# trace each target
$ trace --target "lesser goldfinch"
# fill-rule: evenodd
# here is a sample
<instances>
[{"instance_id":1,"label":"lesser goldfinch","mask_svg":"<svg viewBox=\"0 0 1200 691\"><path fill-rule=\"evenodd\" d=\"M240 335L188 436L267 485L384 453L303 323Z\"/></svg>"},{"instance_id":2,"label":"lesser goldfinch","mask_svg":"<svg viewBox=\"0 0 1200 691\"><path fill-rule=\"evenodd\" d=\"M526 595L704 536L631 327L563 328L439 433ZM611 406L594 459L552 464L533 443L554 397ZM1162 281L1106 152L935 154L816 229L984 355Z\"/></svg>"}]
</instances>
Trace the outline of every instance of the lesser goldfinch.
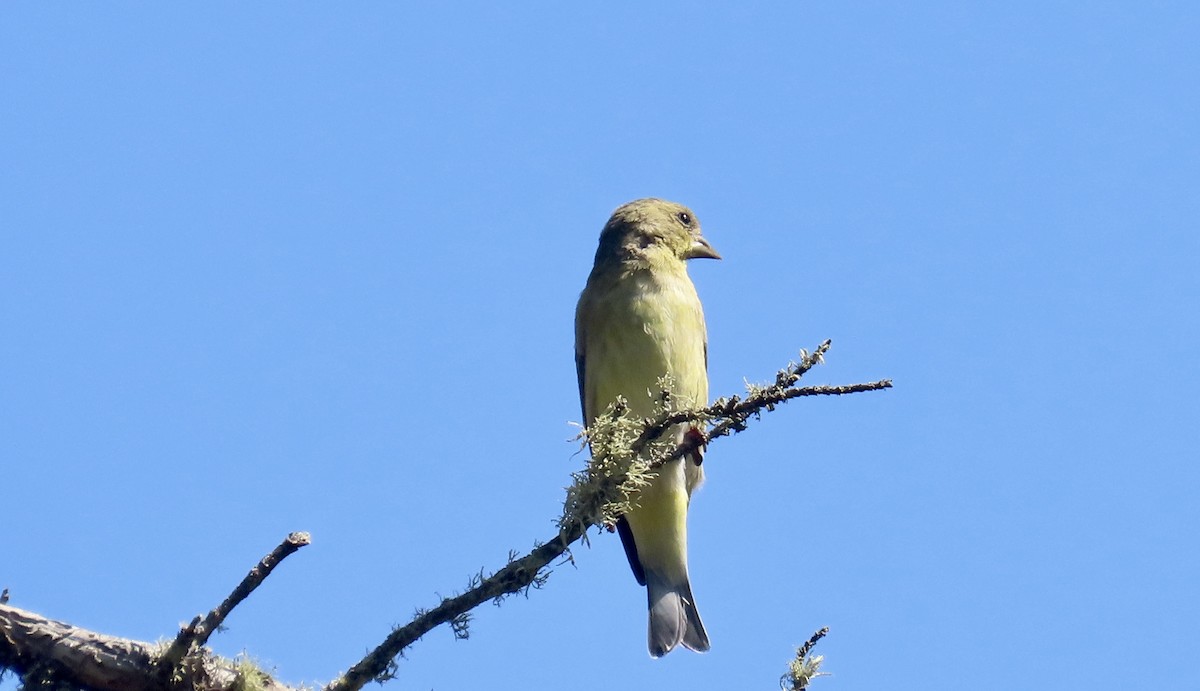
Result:
<instances>
[{"instance_id":1,"label":"lesser goldfinch","mask_svg":"<svg viewBox=\"0 0 1200 691\"><path fill-rule=\"evenodd\" d=\"M615 210L601 233L593 267L576 311L576 362L584 419L589 424L620 396L626 398L631 415L650 416L661 394L661 381L671 381L670 397L677 408L707 405L708 398L706 328L700 300L686 270L686 259L721 257L701 234L700 223L688 207L659 199L639 199ZM652 657L662 657L680 643L693 651L708 651L710 642L695 605L687 570L686 516L691 494L704 478L698 453L661 466L656 478L633 498L634 507L618 520L617 527L634 576L647 590L649 611L648 646ZM673 432L677 440L696 430L678 429Z\"/></svg>"}]
</instances>

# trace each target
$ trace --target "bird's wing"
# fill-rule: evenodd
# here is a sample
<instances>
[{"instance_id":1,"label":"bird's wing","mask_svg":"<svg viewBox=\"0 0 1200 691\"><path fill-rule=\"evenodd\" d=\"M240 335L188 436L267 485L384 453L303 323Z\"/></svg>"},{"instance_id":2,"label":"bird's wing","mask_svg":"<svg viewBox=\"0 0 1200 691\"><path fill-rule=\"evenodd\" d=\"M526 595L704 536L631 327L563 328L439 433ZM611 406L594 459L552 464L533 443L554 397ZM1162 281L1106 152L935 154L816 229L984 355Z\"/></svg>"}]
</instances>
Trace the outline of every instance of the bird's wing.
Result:
<instances>
[{"instance_id":1,"label":"bird's wing","mask_svg":"<svg viewBox=\"0 0 1200 691\"><path fill-rule=\"evenodd\" d=\"M591 425L592 415L588 409L586 395L586 375L587 322L589 317L589 310L586 302L580 305L576 323L576 337L575 358L581 406L585 424ZM620 537L628 561L634 576L639 585L646 586L645 572L640 560L631 528L625 516L620 516L617 521L616 529Z\"/></svg>"}]
</instances>

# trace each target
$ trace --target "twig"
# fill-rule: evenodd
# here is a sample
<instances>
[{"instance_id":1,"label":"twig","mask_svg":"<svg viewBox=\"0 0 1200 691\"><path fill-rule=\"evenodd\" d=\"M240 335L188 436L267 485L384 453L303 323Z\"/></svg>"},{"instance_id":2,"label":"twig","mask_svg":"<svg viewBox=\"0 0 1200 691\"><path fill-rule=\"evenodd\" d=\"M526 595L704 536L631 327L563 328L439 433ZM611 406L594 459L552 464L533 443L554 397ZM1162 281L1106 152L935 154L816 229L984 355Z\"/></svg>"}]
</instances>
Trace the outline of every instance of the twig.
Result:
<instances>
[{"instance_id":1,"label":"twig","mask_svg":"<svg viewBox=\"0 0 1200 691\"><path fill-rule=\"evenodd\" d=\"M800 361L777 372L775 382L769 386L753 387L747 397L732 396L719 399L708 407L664 413L653 420L647 420L645 428L633 445L633 451L640 453L666 430L680 424L718 420L703 437L687 437L669 454L656 454L649 464L650 469L656 469L668 462L684 457L714 439L744 431L749 417L761 415L763 410L772 411L776 405L800 397L844 395L893 388L891 379L843 386L818 385L809 387L793 388L800 378L818 364L823 363L825 355L831 347L831 340L826 339L811 354L803 351Z\"/></svg>"},{"instance_id":2,"label":"twig","mask_svg":"<svg viewBox=\"0 0 1200 691\"><path fill-rule=\"evenodd\" d=\"M263 557L221 604L203 617L197 616L181 630L171 645L163 654L157 664L160 678L168 678L193 648L204 646L209 638L221 625L227 616L262 583L281 561L312 541L308 532L293 532L269 554Z\"/></svg>"},{"instance_id":3,"label":"twig","mask_svg":"<svg viewBox=\"0 0 1200 691\"><path fill-rule=\"evenodd\" d=\"M812 679L828 674L819 671L824 656L808 656L816 643L829 633L829 627L824 627L811 636L803 645L799 647L795 656L789 663L789 671L780 678L780 687L786 691L805 691Z\"/></svg>"},{"instance_id":4,"label":"twig","mask_svg":"<svg viewBox=\"0 0 1200 691\"><path fill-rule=\"evenodd\" d=\"M797 658L803 659L808 656L808 655L817 642L827 635L829 631L829 627L824 627L812 635L809 640L804 643L797 651Z\"/></svg>"},{"instance_id":5,"label":"twig","mask_svg":"<svg viewBox=\"0 0 1200 691\"><path fill-rule=\"evenodd\" d=\"M773 405L802 397L843 395L888 389L893 387L892 380L880 380L875 382L838 386L822 385L791 389L779 392L767 389L765 394L756 394L743 399L735 396L706 408L674 414L673 419L679 418L679 422L697 421L702 419L725 418L712 427L704 436L695 438L687 437L668 454L655 458L648 466L653 469L685 456L715 439L743 431L746 427L746 421L752 416L760 414L763 409L773 409Z\"/></svg>"},{"instance_id":6,"label":"twig","mask_svg":"<svg viewBox=\"0 0 1200 691\"><path fill-rule=\"evenodd\" d=\"M739 406L760 408L773 403L765 399L773 396L777 399L772 402L779 403L786 399L780 397L804 375L816 365L823 363L825 353L831 348L831 340L827 339L823 342L810 354L803 350L800 363L793 363L776 373L776 381L772 386L758 388L745 402L736 396L720 399L705 408L673 412L648 423L645 429L634 444L635 450L639 451L648 443L673 426L684 423L726 416L731 414L730 406ZM891 386L890 380L884 380L888 383L880 388L887 388ZM761 405L756 402L758 398L764 399ZM829 392L833 394L854 392Z\"/></svg>"}]
</instances>

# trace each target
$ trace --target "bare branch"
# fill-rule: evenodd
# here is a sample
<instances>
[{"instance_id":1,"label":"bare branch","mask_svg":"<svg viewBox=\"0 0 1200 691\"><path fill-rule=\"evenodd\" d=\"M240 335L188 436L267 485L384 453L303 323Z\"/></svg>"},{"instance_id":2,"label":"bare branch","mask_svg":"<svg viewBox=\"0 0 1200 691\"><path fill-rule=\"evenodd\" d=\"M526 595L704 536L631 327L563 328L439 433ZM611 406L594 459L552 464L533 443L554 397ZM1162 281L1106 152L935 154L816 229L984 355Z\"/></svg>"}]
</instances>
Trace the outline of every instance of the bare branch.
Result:
<instances>
[{"instance_id":1,"label":"bare branch","mask_svg":"<svg viewBox=\"0 0 1200 691\"><path fill-rule=\"evenodd\" d=\"M240 663L215 656L207 651L190 656L191 663L179 679L167 681L159 679L154 661L161 645L100 634L5 604L0 604L0 668L11 669L21 676L23 688L84 688L102 691L159 691L175 681L178 687L205 690L244 688L247 677L252 674L257 688L267 691L297 691L278 682L244 661Z\"/></svg>"},{"instance_id":2,"label":"bare branch","mask_svg":"<svg viewBox=\"0 0 1200 691\"><path fill-rule=\"evenodd\" d=\"M152 651L149 645L104 636L61 622L47 619L30 612L6 604L0 606L0 661L24 676L32 673L36 675L70 670L68 677L99 689L146 689L151 667Z\"/></svg>"},{"instance_id":3,"label":"bare branch","mask_svg":"<svg viewBox=\"0 0 1200 691\"><path fill-rule=\"evenodd\" d=\"M168 678L177 668L190 651L205 645L210 636L218 629L229 614L264 581L281 561L312 541L308 532L293 532L269 554L263 557L222 603L203 617L197 616L187 626L183 627L171 645L157 662L158 671L161 678Z\"/></svg>"}]
</instances>

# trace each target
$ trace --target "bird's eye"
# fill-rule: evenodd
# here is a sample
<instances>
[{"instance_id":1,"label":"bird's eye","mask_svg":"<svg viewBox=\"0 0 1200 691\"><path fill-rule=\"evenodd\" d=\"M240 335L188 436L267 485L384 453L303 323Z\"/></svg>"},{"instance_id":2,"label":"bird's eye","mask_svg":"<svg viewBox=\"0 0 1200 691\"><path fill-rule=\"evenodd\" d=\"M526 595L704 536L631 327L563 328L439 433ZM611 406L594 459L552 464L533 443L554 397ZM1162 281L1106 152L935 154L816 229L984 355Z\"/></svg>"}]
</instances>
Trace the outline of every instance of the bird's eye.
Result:
<instances>
[{"instance_id":1,"label":"bird's eye","mask_svg":"<svg viewBox=\"0 0 1200 691\"><path fill-rule=\"evenodd\" d=\"M681 212L676 215L680 222L686 226L690 226L692 223L692 218L688 212Z\"/></svg>"}]
</instances>

